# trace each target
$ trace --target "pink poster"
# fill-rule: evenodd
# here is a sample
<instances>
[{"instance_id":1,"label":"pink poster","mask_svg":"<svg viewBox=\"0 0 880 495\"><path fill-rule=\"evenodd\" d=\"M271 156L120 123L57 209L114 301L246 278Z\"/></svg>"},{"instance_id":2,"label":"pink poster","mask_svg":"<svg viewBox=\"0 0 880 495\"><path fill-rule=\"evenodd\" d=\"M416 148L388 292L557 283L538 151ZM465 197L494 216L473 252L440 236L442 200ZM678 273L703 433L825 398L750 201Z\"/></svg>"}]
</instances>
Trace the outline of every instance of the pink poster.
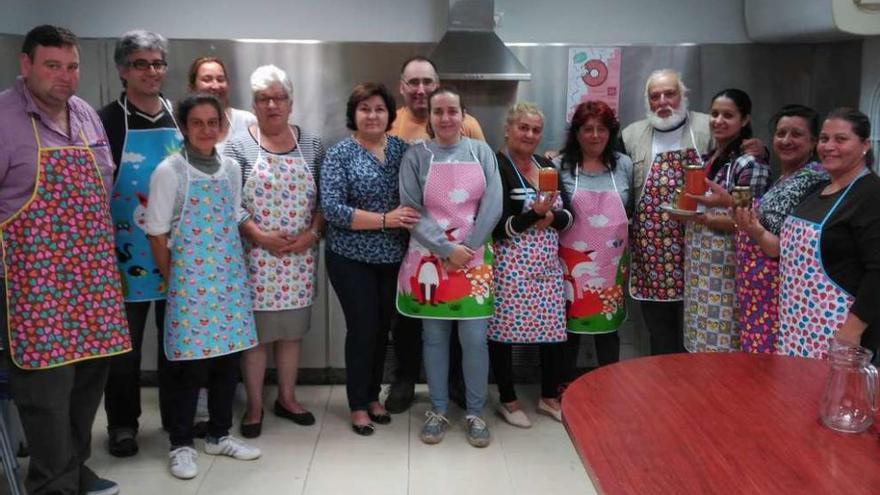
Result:
<instances>
[{"instance_id":1,"label":"pink poster","mask_svg":"<svg viewBox=\"0 0 880 495\"><path fill-rule=\"evenodd\" d=\"M599 100L605 102L618 114L619 100L621 48L604 47L594 48L588 47L574 47L569 49L567 101L566 121L570 122L576 106L581 103L588 100Z\"/></svg>"}]
</instances>

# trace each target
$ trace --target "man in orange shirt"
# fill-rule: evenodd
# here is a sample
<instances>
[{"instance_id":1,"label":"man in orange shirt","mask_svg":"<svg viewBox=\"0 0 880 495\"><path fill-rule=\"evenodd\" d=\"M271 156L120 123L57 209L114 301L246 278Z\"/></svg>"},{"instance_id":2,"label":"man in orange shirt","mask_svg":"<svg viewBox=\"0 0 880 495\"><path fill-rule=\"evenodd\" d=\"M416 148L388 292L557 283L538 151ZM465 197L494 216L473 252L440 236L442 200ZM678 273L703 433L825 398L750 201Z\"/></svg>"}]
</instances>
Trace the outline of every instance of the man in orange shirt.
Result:
<instances>
[{"instance_id":1,"label":"man in orange shirt","mask_svg":"<svg viewBox=\"0 0 880 495\"><path fill-rule=\"evenodd\" d=\"M429 139L427 131L428 116L428 95L439 86L439 78L434 64L427 58L420 56L416 56L407 60L402 66L399 89L404 101L404 108L397 108L397 115L389 133L411 143ZM462 127L464 136L486 141L478 120L466 113Z\"/></svg>"}]
</instances>

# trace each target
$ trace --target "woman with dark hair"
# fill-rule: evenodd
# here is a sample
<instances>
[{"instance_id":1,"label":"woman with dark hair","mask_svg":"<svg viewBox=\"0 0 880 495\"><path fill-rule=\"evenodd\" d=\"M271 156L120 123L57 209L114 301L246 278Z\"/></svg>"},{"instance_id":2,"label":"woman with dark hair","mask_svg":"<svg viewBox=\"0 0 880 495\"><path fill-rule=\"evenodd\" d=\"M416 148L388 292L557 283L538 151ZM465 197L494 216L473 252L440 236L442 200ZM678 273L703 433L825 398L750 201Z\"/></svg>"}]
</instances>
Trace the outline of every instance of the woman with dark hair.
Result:
<instances>
[{"instance_id":1,"label":"woman with dark hair","mask_svg":"<svg viewBox=\"0 0 880 495\"><path fill-rule=\"evenodd\" d=\"M629 156L613 151L612 143L618 135L620 125L612 109L604 102L588 101L578 105L572 117L562 154L558 157L564 188L568 193L575 220L571 228L560 235L559 254L564 263L565 294L567 301L567 328L569 333L566 356L566 367L569 371L568 379L573 379L581 334L592 335L595 342L597 361L600 366L619 361L620 341L617 331L626 318L624 286L628 264L628 227L633 205L633 164Z\"/></svg>"},{"instance_id":2,"label":"woman with dark hair","mask_svg":"<svg viewBox=\"0 0 880 495\"><path fill-rule=\"evenodd\" d=\"M538 404L538 412L553 417L559 416L559 388L562 378L562 348L566 339L565 302L563 294L562 265L558 256L560 233L571 226L572 218L565 194L559 194L563 187L552 163L535 153L543 135L544 116L534 104L521 102L513 105L508 111L505 129L506 147L496 154L503 188L503 210L501 218L494 230L494 268L495 300L494 314L488 325L489 357L498 388L500 401L497 411L508 423L525 429L531 426L530 420L520 406L515 392L512 368L512 344L537 344L540 352L541 370L541 398ZM548 170L553 172L552 191L542 190L540 176Z\"/></svg>"},{"instance_id":3,"label":"woman with dark hair","mask_svg":"<svg viewBox=\"0 0 880 495\"><path fill-rule=\"evenodd\" d=\"M260 450L245 444L228 434L232 424L232 408L241 352L258 344L251 311L251 301L238 226L243 217L241 206L241 174L236 162L217 154L215 147L219 134L222 106L215 96L195 93L179 102L177 114L185 140L183 149L165 159L152 174L146 217L146 227L156 265L168 285L164 335L164 352L169 362L169 394L171 406L169 470L176 478L189 479L197 476L196 452L193 446L193 423L200 387L208 388L209 419L204 450L209 455L224 455L245 461L260 457Z\"/></svg>"},{"instance_id":4,"label":"woman with dark hair","mask_svg":"<svg viewBox=\"0 0 880 495\"><path fill-rule=\"evenodd\" d=\"M880 222L880 179L870 171L874 158L870 143L870 121L863 113L845 107L831 112L824 121L817 145L817 154L831 181L805 198L786 219L780 235L780 319L777 349L782 354L819 358L826 357L831 337L846 345L861 345L876 352L880 343Z\"/></svg>"},{"instance_id":5,"label":"woman with dark hair","mask_svg":"<svg viewBox=\"0 0 880 495\"><path fill-rule=\"evenodd\" d=\"M224 118L221 123L221 130L217 147L218 152L223 153L227 141L232 137L246 132L249 126L256 123L256 117L251 112L230 107L229 98L229 81L227 69L223 61L217 57L207 56L195 59L191 65L188 74L188 87L190 92L203 92L212 94L220 100L224 108Z\"/></svg>"},{"instance_id":6,"label":"woman with dark hair","mask_svg":"<svg viewBox=\"0 0 880 495\"><path fill-rule=\"evenodd\" d=\"M694 216L678 218L688 221L685 238L685 283L684 306L685 323L684 336L685 348L691 352L716 351L737 351L741 349L738 311L735 288L736 256L734 245L734 221L730 209L733 205L732 196L719 194L723 191L730 193L736 187L747 187L753 199L761 197L767 188L769 168L741 150L742 141L752 137L751 116L751 100L744 91L733 88L720 91L712 99L710 115L710 128L715 145L705 156L706 181L712 192L709 196L692 197L707 208Z\"/></svg>"},{"instance_id":7,"label":"woman with dark hair","mask_svg":"<svg viewBox=\"0 0 880 495\"><path fill-rule=\"evenodd\" d=\"M815 150L819 129L819 116L815 110L801 105L785 105L771 119L772 146L781 166L781 176L762 198L756 198L753 207L736 207L735 215L737 263L736 286L742 351L757 353L775 353L778 327L778 280L779 234L785 219L798 203L820 183L827 180L827 175L815 160ZM727 195L727 191L717 191L721 195Z\"/></svg>"},{"instance_id":8,"label":"woman with dark hair","mask_svg":"<svg viewBox=\"0 0 880 495\"><path fill-rule=\"evenodd\" d=\"M484 447L490 443L489 429L482 417L487 395L488 375L487 324L494 311L493 299L491 234L502 213L502 187L495 156L486 143L461 136L465 112L460 94L451 87L439 87L428 98L430 140L412 146L404 157L400 173L401 203L419 211L423 214L413 229L409 247L398 275L397 308L402 315L423 319L423 356L432 406L419 436L424 443L433 444L441 442L448 426L448 376L452 322L457 320L466 393L466 437L471 446Z\"/></svg>"},{"instance_id":9,"label":"woman with dark hair","mask_svg":"<svg viewBox=\"0 0 880 495\"><path fill-rule=\"evenodd\" d=\"M236 161L242 172L242 199L247 218L241 223L256 327L261 344L245 352L242 357L242 371L249 404L240 426L242 436L250 439L260 435L263 417L263 387L268 355L272 352L277 370L278 396L273 406L274 415L304 426L315 424L315 416L297 401L295 392L302 339L310 329L312 305L317 294L318 247L324 222L318 207L319 166L325 154L321 138L289 123L293 107L293 88L286 73L274 65L257 67L251 76L250 82L257 122L244 133L231 138L224 153Z\"/></svg>"},{"instance_id":10,"label":"woman with dark hair","mask_svg":"<svg viewBox=\"0 0 880 495\"><path fill-rule=\"evenodd\" d=\"M419 213L414 208L399 205L398 174L407 143L387 134L395 118L396 105L393 97L384 85L371 83L356 85L349 97L346 108L346 125L354 134L330 148L322 165L321 204L327 223L326 246L326 264L328 276L339 299L345 318L347 330L345 342L346 384L353 431L360 435L373 435L375 428L373 423L388 424L392 418L378 400L383 373L388 332L394 310L394 299L397 273L406 248L407 232L419 219Z\"/></svg>"}]
</instances>

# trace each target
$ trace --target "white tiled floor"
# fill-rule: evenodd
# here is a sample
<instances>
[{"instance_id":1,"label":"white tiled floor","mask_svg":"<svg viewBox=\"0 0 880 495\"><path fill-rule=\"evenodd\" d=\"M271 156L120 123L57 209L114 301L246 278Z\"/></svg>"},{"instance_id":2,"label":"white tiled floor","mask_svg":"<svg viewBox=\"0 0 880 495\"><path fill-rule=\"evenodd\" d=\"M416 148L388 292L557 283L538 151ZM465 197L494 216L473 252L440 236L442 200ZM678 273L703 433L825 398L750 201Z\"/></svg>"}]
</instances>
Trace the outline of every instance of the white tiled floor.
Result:
<instances>
[{"instance_id":1,"label":"white tiled floor","mask_svg":"<svg viewBox=\"0 0 880 495\"><path fill-rule=\"evenodd\" d=\"M421 443L418 437L424 414L429 406L425 386L419 387L415 404L408 414L394 416L390 426L377 425L377 432L371 437L359 437L350 430L348 411L344 386L302 386L297 389L298 399L317 416L317 424L303 428L270 413L275 391L269 388L266 394L266 414L261 437L253 441L264 453L258 461L246 462L200 454L198 461L200 472L196 480L184 481L175 479L167 471L167 435L159 429L157 389L144 388L142 425L139 437L140 454L130 459L115 459L106 452L105 420L102 407L95 422L92 457L89 464L98 474L118 482L124 495L168 495L355 494L412 495L445 494L511 495L518 494L595 494L594 490L562 425L546 417L534 414L537 392L536 387L519 387L520 399L535 424L530 430L522 430L508 425L489 412L494 403L487 407L486 418L493 435L492 445L482 450L468 446L464 436L464 413L453 407L450 413L452 426L442 444L431 446ZM243 403L236 403L235 435Z\"/></svg>"}]
</instances>

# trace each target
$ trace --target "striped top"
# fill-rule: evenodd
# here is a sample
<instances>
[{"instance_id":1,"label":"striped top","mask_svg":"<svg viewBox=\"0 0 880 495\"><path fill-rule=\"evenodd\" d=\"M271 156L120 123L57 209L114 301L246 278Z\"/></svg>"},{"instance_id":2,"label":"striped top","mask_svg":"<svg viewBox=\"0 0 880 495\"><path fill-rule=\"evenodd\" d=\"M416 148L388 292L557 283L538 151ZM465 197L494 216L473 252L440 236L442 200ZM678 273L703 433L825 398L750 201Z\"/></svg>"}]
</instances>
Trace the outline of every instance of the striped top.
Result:
<instances>
[{"instance_id":1,"label":"striped top","mask_svg":"<svg viewBox=\"0 0 880 495\"><path fill-rule=\"evenodd\" d=\"M304 131L298 126L294 125L295 133L298 138L298 149L294 148L285 153L272 153L261 147L250 131L233 136L226 144L223 154L235 160L240 165L242 176L242 186L246 183L253 167L260 153L270 153L277 156L286 157L298 157L300 151L318 185L320 181L320 164L324 161L325 149L320 137Z\"/></svg>"}]
</instances>

